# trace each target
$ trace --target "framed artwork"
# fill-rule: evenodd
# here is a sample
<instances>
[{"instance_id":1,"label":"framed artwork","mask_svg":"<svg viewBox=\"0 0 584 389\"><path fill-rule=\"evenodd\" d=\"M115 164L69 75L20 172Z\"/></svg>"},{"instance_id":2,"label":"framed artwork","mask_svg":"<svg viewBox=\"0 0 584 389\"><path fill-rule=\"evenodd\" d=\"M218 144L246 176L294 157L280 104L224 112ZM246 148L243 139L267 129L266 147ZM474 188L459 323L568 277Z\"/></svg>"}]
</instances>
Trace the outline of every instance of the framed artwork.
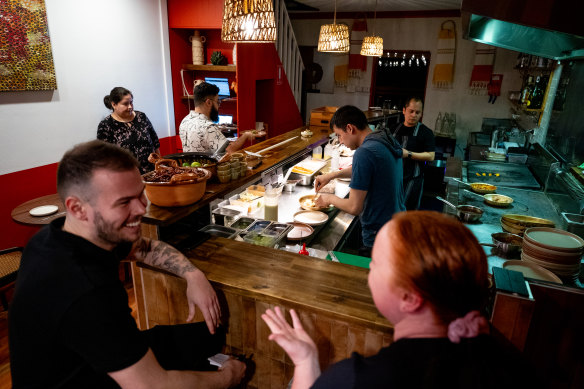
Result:
<instances>
[{"instance_id":1,"label":"framed artwork","mask_svg":"<svg viewBox=\"0 0 584 389\"><path fill-rule=\"evenodd\" d=\"M56 79L44 0L0 0L0 91L25 91L52 90L57 89Z\"/></svg>"}]
</instances>

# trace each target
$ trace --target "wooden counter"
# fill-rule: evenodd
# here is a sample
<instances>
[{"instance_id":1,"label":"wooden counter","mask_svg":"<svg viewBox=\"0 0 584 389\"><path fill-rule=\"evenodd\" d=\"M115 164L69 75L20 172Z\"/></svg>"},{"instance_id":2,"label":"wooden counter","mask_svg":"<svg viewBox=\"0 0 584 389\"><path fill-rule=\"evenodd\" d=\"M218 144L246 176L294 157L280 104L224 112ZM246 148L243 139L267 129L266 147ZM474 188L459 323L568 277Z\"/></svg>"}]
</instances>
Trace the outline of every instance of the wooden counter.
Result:
<instances>
[{"instance_id":1,"label":"wooden counter","mask_svg":"<svg viewBox=\"0 0 584 389\"><path fill-rule=\"evenodd\" d=\"M392 341L393 326L376 310L367 285L367 269L312 258L273 249L225 239L213 237L187 254L194 264L203 271L216 289L222 305L223 320L228 330L226 352L252 354L257 368L248 386L262 388L285 388L292 375L293 365L279 346L268 340L269 330L260 316L267 308L279 305L286 309L295 308L300 315L305 328L315 341L319 349L321 368L326 368L329 364L348 357L353 350L366 355L375 354L379 349ZM142 305L147 328L160 324L183 324L188 312L185 294L186 284L184 280L141 264L139 270L146 288L137 303Z\"/></svg>"},{"instance_id":2,"label":"wooden counter","mask_svg":"<svg viewBox=\"0 0 584 389\"><path fill-rule=\"evenodd\" d=\"M206 192L202 199L192 205L180 207L161 207L151 204L148 205L146 212L142 219L143 223L156 226L157 225L165 226L173 223L187 216L201 208L208 205L211 201L224 196L235 189L246 184L256 181L261 177L261 173L288 158L304 150L309 146L328 137L329 131L313 131L313 135L307 138L301 137L301 132L306 127L302 127L259 143L245 149L252 152L256 152L283 141L292 138L297 137L297 138L283 145L263 153L266 157L262 158L262 163L256 168L249 172L247 176L224 184L212 182L207 184ZM146 230L155 233L155 229L151 228ZM149 234L147 235L153 238L157 238L157 234L153 236Z\"/></svg>"}]
</instances>

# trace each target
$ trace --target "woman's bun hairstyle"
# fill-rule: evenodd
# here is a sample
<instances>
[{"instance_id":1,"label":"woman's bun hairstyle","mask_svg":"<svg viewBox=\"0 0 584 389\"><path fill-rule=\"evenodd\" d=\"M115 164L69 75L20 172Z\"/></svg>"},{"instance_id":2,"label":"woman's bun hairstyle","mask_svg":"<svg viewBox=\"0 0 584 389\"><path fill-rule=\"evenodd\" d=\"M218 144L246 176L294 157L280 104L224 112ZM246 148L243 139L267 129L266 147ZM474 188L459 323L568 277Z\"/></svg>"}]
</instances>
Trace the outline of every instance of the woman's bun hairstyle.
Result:
<instances>
[{"instance_id":1,"label":"woman's bun hairstyle","mask_svg":"<svg viewBox=\"0 0 584 389\"><path fill-rule=\"evenodd\" d=\"M113 110L112 103L118 104L127 94L132 95L131 91L123 87L116 87L111 90L110 94L105 96L103 100L105 105L107 109Z\"/></svg>"}]
</instances>

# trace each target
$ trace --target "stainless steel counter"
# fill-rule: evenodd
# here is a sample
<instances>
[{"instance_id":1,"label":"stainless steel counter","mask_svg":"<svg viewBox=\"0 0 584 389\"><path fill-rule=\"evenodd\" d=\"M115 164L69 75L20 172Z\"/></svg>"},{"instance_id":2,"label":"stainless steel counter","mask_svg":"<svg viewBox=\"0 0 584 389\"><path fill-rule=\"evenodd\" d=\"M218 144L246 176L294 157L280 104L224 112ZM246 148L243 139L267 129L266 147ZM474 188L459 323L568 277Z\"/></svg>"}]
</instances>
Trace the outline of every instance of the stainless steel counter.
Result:
<instances>
[{"instance_id":1,"label":"stainless steel counter","mask_svg":"<svg viewBox=\"0 0 584 389\"><path fill-rule=\"evenodd\" d=\"M552 203L543 192L501 187L497 188L497 193L511 197L515 200L510 207L504 208L489 206L479 197L468 192L469 187L451 180L447 187L447 199L456 206L466 204L480 207L485 212L478 222L465 224L473 233L480 243L492 243L491 233L503 232L500 222L501 216L505 214L520 214L552 220L560 228L563 222ZM489 272L492 272L492 267L501 267L505 261L512 259L520 259L520 256L505 256L494 248L484 246L489 266ZM455 215L455 210L445 204L443 212L448 214ZM582 288L582 283L578 280L575 286Z\"/></svg>"},{"instance_id":2,"label":"stainless steel counter","mask_svg":"<svg viewBox=\"0 0 584 389\"><path fill-rule=\"evenodd\" d=\"M334 209L326 213L329 215L329 221L321 226L314 226L315 230L315 235L310 241L308 245L312 256L321 258L325 258L329 250L333 250L342 237L353 220L354 216L337 209ZM300 206L299 199L303 196L310 194L315 194L313 186L304 186L296 185L294 192L283 192L280 198L278 206L278 221L288 223L293 221L295 213L302 210ZM335 195L344 198L349 192L349 183L344 181L336 180L335 189ZM290 249L296 244L288 242L286 247Z\"/></svg>"}]
</instances>

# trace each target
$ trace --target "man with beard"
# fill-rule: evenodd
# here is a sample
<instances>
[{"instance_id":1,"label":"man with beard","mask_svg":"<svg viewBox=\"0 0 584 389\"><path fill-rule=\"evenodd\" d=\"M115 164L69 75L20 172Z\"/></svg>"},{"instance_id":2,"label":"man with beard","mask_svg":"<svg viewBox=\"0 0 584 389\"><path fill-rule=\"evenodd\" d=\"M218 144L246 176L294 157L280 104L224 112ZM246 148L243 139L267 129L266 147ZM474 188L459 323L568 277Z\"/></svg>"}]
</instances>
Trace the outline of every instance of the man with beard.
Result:
<instances>
[{"instance_id":1,"label":"man with beard","mask_svg":"<svg viewBox=\"0 0 584 389\"><path fill-rule=\"evenodd\" d=\"M32 237L24 251L9 317L9 332L11 369L14 388L92 388L209 387L226 388L237 384L243 376L245 365L235 360L228 360L219 371L194 371L210 369L206 358L220 351L223 340L216 330L220 320L220 307L215 292L202 272L177 250L162 242L141 237L141 222L147 203L137 161L129 152L114 145L96 140L75 147L66 153L60 162L57 174L57 189L66 209L66 216L55 220ZM196 305L201 309L206 322L169 326L158 326L146 331L139 331L131 314L127 293L118 277L119 261L125 258L141 262L170 272L185 279L190 321L194 316Z\"/></svg>"},{"instance_id":2,"label":"man with beard","mask_svg":"<svg viewBox=\"0 0 584 389\"><path fill-rule=\"evenodd\" d=\"M183 152L208 152L213 153L218 150L223 148L229 142L221 131L220 126L216 124L219 118L219 107L221 103L218 96L219 88L213 84L202 82L193 89L195 109L190 112L182 121L179 127L179 134L182 144ZM247 141L254 138L253 132L245 132L235 141L228 145L225 149L227 153L231 153L242 148Z\"/></svg>"}]
</instances>

